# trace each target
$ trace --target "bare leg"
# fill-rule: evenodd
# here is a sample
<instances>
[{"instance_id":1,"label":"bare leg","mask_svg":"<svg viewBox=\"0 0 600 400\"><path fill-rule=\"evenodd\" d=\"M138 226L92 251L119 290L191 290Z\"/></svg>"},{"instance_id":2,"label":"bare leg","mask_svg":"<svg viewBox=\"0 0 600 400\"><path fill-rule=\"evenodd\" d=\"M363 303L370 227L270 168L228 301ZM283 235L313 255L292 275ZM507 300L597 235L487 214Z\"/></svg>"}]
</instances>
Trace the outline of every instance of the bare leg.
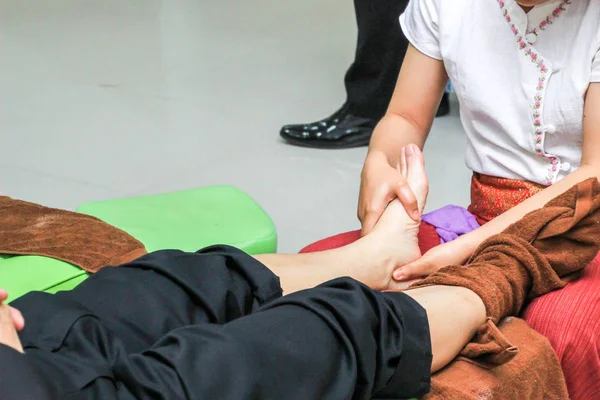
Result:
<instances>
[{"instance_id":1,"label":"bare leg","mask_svg":"<svg viewBox=\"0 0 600 400\"><path fill-rule=\"evenodd\" d=\"M349 245L338 249L309 254L278 254L260 255L255 257L279 276L285 294L313 287L330 280L340 277L351 277L376 290L383 290L387 288L392 279L393 270L397 267L415 260L421 256L417 238L419 223L410 218L399 201L396 200L390 203L372 233ZM401 165L401 170L416 195L421 211L424 207L428 191L428 182L424 167L423 155L415 145L414 150L405 152Z\"/></svg>"},{"instance_id":2,"label":"bare leg","mask_svg":"<svg viewBox=\"0 0 600 400\"><path fill-rule=\"evenodd\" d=\"M440 370L453 360L473 337L479 327L486 322L486 311L484 303L478 295L467 288L446 286L432 286L404 291L426 310L429 322L433 356L432 373Z\"/></svg>"}]
</instances>

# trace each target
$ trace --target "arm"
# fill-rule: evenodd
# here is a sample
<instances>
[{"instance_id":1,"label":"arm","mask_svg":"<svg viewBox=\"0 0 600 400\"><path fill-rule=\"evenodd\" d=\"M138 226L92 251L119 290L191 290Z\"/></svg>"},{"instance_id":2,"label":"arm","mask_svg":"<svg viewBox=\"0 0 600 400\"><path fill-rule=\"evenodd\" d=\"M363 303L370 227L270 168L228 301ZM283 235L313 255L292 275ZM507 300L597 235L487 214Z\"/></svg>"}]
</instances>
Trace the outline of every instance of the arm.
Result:
<instances>
[{"instance_id":1,"label":"arm","mask_svg":"<svg viewBox=\"0 0 600 400\"><path fill-rule=\"evenodd\" d=\"M402 203L413 219L418 220L421 215L417 199L401 173L399 163L402 149L409 144L415 144L422 149L431 127L448 79L443 62L421 53L413 46L409 45L387 113L375 128L362 172L358 212L363 228L363 234L369 233L379 219L388 203L397 197Z\"/></svg>"},{"instance_id":2,"label":"arm","mask_svg":"<svg viewBox=\"0 0 600 400\"><path fill-rule=\"evenodd\" d=\"M443 62L427 56L420 52L411 45L409 45L390 104L386 113L375 129L370 143L368 156L378 153L386 157L390 165L396 165L402 148L409 144L416 144L422 149L430 130L448 79Z\"/></svg>"},{"instance_id":3,"label":"arm","mask_svg":"<svg viewBox=\"0 0 600 400\"><path fill-rule=\"evenodd\" d=\"M462 264L468 259L479 245L489 237L499 233L531 211L542 207L548 202L563 193L576 184L589 178L594 177L600 178L600 83L591 83L586 96L583 120L583 147L581 164L579 168L560 181L511 209L478 229L460 237L454 241L435 248L431 251L432 255L428 253L418 260L395 271L394 278L401 281L417 278L433 273L438 269L447 265Z\"/></svg>"}]
</instances>

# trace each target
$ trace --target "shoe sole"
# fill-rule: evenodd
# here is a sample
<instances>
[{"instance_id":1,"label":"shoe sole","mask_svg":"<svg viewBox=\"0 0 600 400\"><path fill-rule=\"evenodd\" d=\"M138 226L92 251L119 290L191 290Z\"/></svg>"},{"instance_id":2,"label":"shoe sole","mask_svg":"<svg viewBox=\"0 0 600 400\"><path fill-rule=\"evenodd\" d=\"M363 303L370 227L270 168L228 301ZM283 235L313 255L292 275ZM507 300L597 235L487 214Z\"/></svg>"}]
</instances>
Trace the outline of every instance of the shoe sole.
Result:
<instances>
[{"instance_id":1,"label":"shoe sole","mask_svg":"<svg viewBox=\"0 0 600 400\"><path fill-rule=\"evenodd\" d=\"M370 142L370 136L367 138L362 138L354 140L340 140L336 141L318 140L305 140L287 137L280 135L285 142L291 145L308 148L325 149L331 150L340 149L346 149L362 147L368 146Z\"/></svg>"}]
</instances>

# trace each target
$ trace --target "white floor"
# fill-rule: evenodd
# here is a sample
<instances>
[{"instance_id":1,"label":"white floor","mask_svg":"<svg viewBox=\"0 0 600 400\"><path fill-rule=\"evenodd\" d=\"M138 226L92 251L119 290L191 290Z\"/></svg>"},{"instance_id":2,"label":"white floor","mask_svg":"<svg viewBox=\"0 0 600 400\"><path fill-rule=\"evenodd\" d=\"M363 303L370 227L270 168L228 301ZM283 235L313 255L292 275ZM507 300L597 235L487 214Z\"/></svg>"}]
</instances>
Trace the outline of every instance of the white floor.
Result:
<instances>
[{"instance_id":1,"label":"white floor","mask_svg":"<svg viewBox=\"0 0 600 400\"><path fill-rule=\"evenodd\" d=\"M234 184L251 194L275 220L280 237L280 251L292 252L319 238L358 227L355 212L361 166L366 150L324 151L291 147L279 140L278 130L285 123L310 121L324 117L341 105L345 97L342 77L353 56L356 30L351 0L307 0L290 2L277 0L30 0L24 1L0 0L0 192L6 195L70 210L82 202L162 192L214 184ZM455 108L452 116L438 119L425 151L432 186L428 210L450 203L467 205L470 176L463 163L464 139Z\"/></svg>"}]
</instances>

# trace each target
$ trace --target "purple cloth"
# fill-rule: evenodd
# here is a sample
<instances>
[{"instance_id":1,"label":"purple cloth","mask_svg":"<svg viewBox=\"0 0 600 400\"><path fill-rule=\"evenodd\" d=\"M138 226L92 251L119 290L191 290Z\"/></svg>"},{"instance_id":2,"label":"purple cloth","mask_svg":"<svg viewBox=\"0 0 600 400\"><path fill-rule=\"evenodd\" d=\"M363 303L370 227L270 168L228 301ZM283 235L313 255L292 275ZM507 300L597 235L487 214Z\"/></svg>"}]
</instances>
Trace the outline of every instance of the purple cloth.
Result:
<instances>
[{"instance_id":1,"label":"purple cloth","mask_svg":"<svg viewBox=\"0 0 600 400\"><path fill-rule=\"evenodd\" d=\"M470 232L480 227L480 226L475 217L464 208L459 206L449 205L442 208L423 215L422 220L427 223L435 227L442 244L456 239L462 235Z\"/></svg>"}]
</instances>

